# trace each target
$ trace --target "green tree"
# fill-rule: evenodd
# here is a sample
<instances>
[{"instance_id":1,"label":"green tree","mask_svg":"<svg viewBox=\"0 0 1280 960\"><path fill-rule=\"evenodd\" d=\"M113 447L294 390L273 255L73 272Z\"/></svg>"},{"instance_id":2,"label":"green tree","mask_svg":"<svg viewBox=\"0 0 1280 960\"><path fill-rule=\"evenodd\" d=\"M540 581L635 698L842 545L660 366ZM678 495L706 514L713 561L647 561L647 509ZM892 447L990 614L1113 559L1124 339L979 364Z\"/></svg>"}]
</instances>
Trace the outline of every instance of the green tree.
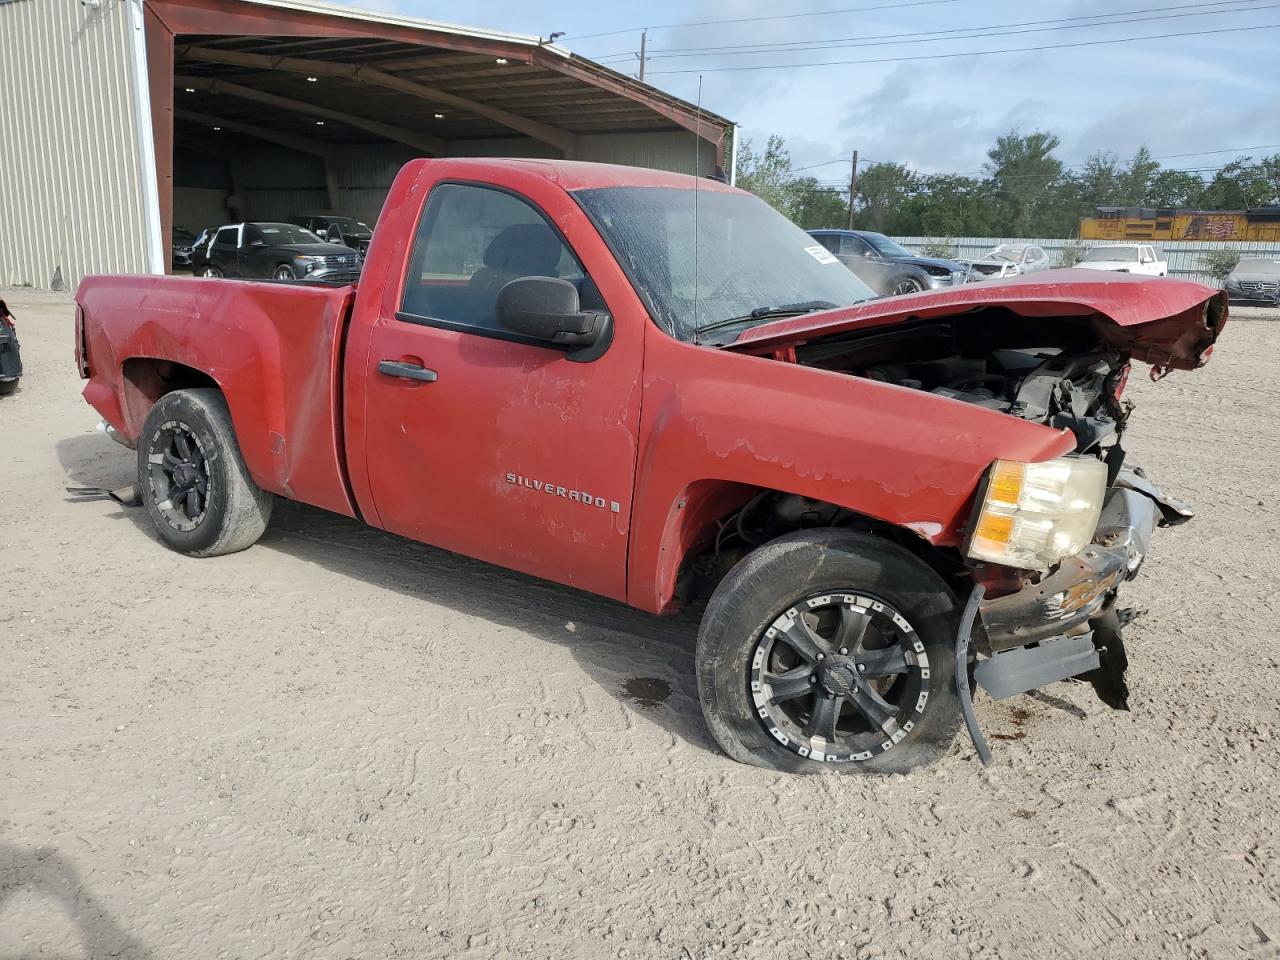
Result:
<instances>
[{"instance_id":1,"label":"green tree","mask_svg":"<svg viewBox=\"0 0 1280 960\"><path fill-rule=\"evenodd\" d=\"M763 151L758 153L749 139L744 140L739 152L737 185L761 198L784 213L790 198L786 188L793 178L791 171L792 163L783 138L777 135L770 135Z\"/></svg>"},{"instance_id":2,"label":"green tree","mask_svg":"<svg viewBox=\"0 0 1280 960\"><path fill-rule=\"evenodd\" d=\"M1124 205L1144 205L1150 192L1153 180L1161 170L1159 162L1153 159L1147 147L1143 146L1138 149L1121 177L1121 191Z\"/></svg>"},{"instance_id":3,"label":"green tree","mask_svg":"<svg viewBox=\"0 0 1280 960\"><path fill-rule=\"evenodd\" d=\"M872 163L860 172L858 180L858 197L860 202L857 212L857 222L860 227L879 232L902 232L907 220L903 215L904 208L919 186L917 175L904 164L894 163Z\"/></svg>"},{"instance_id":4,"label":"green tree","mask_svg":"<svg viewBox=\"0 0 1280 960\"><path fill-rule=\"evenodd\" d=\"M1005 232L1018 236L1059 235L1065 224L1075 222L1075 212L1064 202L1063 165L1052 153L1060 144L1058 137L1048 132L1038 131L1024 136L1015 130L1000 137L988 152L988 161L984 167L993 194L1002 209Z\"/></svg>"},{"instance_id":5,"label":"green tree","mask_svg":"<svg viewBox=\"0 0 1280 960\"><path fill-rule=\"evenodd\" d=\"M1235 268L1239 262L1241 255L1239 251L1227 248L1210 251L1199 258L1202 264L1213 278L1221 283Z\"/></svg>"},{"instance_id":6,"label":"green tree","mask_svg":"<svg viewBox=\"0 0 1280 960\"><path fill-rule=\"evenodd\" d=\"M1159 207L1199 207L1205 184L1199 176L1191 172L1178 170L1162 170L1150 178L1147 192L1144 198L1144 205Z\"/></svg>"},{"instance_id":7,"label":"green tree","mask_svg":"<svg viewBox=\"0 0 1280 960\"><path fill-rule=\"evenodd\" d=\"M786 213L803 229L840 228L847 226L848 218L847 191L820 186L815 177L803 177L792 180L787 189L789 196Z\"/></svg>"}]
</instances>

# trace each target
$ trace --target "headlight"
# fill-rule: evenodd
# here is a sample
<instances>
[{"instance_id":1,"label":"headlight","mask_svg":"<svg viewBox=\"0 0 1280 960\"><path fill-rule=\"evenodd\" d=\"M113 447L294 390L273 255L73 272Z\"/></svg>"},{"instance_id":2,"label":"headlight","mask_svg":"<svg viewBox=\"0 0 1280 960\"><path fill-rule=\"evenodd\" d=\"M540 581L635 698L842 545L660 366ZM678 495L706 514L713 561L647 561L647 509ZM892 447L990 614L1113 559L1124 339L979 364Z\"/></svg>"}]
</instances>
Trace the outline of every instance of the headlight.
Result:
<instances>
[{"instance_id":1,"label":"headlight","mask_svg":"<svg viewBox=\"0 0 1280 960\"><path fill-rule=\"evenodd\" d=\"M997 460L990 469L985 493L970 536L967 552L968 557L1025 569L1046 569L1062 559L1080 552L1091 540L1096 529L1106 489L1107 469L1103 462L1090 458L1067 457L1038 463Z\"/></svg>"}]
</instances>

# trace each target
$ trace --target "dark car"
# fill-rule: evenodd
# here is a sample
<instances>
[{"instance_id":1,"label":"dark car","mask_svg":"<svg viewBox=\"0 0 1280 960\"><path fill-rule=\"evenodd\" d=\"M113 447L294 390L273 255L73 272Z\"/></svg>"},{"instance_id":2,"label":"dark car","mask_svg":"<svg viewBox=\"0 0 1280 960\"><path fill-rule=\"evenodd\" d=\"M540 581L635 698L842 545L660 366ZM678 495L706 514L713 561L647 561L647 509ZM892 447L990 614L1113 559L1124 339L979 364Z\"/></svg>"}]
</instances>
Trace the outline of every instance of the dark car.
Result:
<instances>
[{"instance_id":1,"label":"dark car","mask_svg":"<svg viewBox=\"0 0 1280 960\"><path fill-rule=\"evenodd\" d=\"M11 394L15 391L23 371L14 317L8 309L4 301L0 299L0 396Z\"/></svg>"},{"instance_id":2,"label":"dark car","mask_svg":"<svg viewBox=\"0 0 1280 960\"><path fill-rule=\"evenodd\" d=\"M260 279L321 281L348 283L359 279L362 260L356 250L344 245L324 242L311 231L291 223L251 222L223 226L209 232L209 239L193 248L192 269L197 276Z\"/></svg>"},{"instance_id":3,"label":"dark car","mask_svg":"<svg viewBox=\"0 0 1280 960\"><path fill-rule=\"evenodd\" d=\"M891 293L911 293L944 287L956 287L965 281L965 267L952 260L942 260L937 257L922 257L910 251L899 242L871 230L808 230L812 235L856 274L861 267L866 273L892 277ZM914 266L920 272L895 270L892 266Z\"/></svg>"},{"instance_id":4,"label":"dark car","mask_svg":"<svg viewBox=\"0 0 1280 960\"><path fill-rule=\"evenodd\" d=\"M1269 257L1251 257L1241 259L1226 279L1224 287L1231 302L1268 304L1280 307L1280 259Z\"/></svg>"},{"instance_id":5,"label":"dark car","mask_svg":"<svg viewBox=\"0 0 1280 960\"><path fill-rule=\"evenodd\" d=\"M367 223L351 217L327 214L288 217L288 222L304 227L326 241L344 244L356 250L363 258L370 244L373 230Z\"/></svg>"},{"instance_id":6,"label":"dark car","mask_svg":"<svg viewBox=\"0 0 1280 960\"><path fill-rule=\"evenodd\" d=\"M189 230L180 226L173 226L171 240L171 268L175 270L191 269L192 257L192 250L196 242L196 236Z\"/></svg>"}]
</instances>

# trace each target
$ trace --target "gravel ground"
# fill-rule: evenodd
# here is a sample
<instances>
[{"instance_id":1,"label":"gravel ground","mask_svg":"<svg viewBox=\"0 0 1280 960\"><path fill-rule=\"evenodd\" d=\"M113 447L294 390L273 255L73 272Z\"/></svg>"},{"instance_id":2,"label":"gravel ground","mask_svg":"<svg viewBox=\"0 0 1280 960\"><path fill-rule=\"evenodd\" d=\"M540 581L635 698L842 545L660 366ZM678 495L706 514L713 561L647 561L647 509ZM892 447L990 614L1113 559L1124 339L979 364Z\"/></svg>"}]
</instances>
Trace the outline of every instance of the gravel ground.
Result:
<instances>
[{"instance_id":1,"label":"gravel ground","mask_svg":"<svg viewBox=\"0 0 1280 960\"><path fill-rule=\"evenodd\" d=\"M694 699L691 618L658 621L617 605L395 538L313 509L284 505L261 544L231 558L191 561L160 548L140 511L68 499L65 484L119 486L132 480L132 454L95 432L72 363L69 300L11 290L27 365L21 391L0 401L0 666L0 957L72 958L703 957L1280 957L1275 782L1280 651L1276 646L1280 454L1280 325L1234 322L1206 370L1132 385L1131 451L1153 478L1200 509L1193 524L1159 534L1155 552L1127 600L1151 611L1129 629L1133 713L1113 713L1074 683L978 709L997 754L985 771L963 741L935 768L905 777L781 776L735 764L715 751Z\"/></svg>"}]
</instances>

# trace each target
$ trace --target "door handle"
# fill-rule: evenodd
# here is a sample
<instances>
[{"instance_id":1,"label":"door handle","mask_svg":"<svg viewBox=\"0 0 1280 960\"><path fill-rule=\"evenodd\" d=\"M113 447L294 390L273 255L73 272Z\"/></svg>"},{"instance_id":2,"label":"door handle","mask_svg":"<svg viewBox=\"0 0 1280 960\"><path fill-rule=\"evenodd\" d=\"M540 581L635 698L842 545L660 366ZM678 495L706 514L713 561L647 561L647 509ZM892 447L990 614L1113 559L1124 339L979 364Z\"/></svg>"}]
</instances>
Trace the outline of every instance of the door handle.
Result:
<instances>
[{"instance_id":1,"label":"door handle","mask_svg":"<svg viewBox=\"0 0 1280 960\"><path fill-rule=\"evenodd\" d=\"M422 382L433 382L437 380L438 376L436 372L419 364L403 361L381 360L378 365L378 372L385 375Z\"/></svg>"}]
</instances>

